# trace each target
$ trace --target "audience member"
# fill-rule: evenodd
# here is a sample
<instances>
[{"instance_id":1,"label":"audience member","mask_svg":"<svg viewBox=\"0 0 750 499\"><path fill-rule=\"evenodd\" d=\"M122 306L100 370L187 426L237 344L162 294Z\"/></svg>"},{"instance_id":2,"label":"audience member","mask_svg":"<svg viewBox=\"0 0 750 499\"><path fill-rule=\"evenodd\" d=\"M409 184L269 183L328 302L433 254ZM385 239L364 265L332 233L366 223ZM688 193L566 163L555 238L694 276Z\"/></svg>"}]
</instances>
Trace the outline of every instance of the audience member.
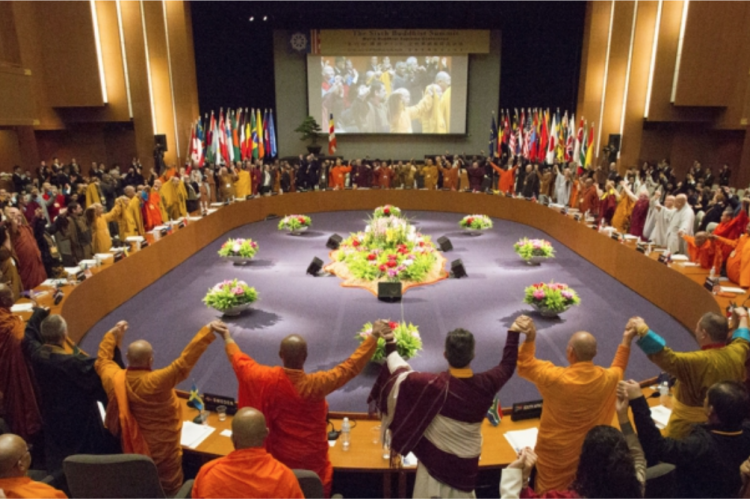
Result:
<instances>
[{"instance_id":1,"label":"audience member","mask_svg":"<svg viewBox=\"0 0 750 499\"><path fill-rule=\"evenodd\" d=\"M32 459L30 446L20 436L12 434L2 434L0 438L0 492L4 498L41 498L48 499L67 498L66 494L44 483L35 481L28 477L28 472L30 468Z\"/></svg>"},{"instance_id":2,"label":"audience member","mask_svg":"<svg viewBox=\"0 0 750 499\"><path fill-rule=\"evenodd\" d=\"M18 268L24 290L29 290L34 288L48 278L42 260L42 256L34 235L34 231L27 223L20 211L16 208L7 208L6 215L10 223L10 228L9 233L11 240L13 250L18 260Z\"/></svg>"}]
</instances>

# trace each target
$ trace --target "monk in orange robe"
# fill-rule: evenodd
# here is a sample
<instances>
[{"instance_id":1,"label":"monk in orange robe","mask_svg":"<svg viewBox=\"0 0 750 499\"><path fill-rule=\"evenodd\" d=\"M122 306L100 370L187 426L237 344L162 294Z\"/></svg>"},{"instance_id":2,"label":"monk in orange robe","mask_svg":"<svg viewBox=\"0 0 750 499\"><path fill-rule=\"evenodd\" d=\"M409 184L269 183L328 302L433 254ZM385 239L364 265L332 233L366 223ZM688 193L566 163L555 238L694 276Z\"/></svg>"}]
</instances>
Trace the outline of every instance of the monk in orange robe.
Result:
<instances>
[{"instance_id":1,"label":"monk in orange robe","mask_svg":"<svg viewBox=\"0 0 750 499\"><path fill-rule=\"evenodd\" d=\"M182 424L181 406L174 389L176 385L186 379L202 354L215 339L216 322L202 328L185 348L179 358L166 367L152 371L153 349L148 342L141 340L133 342L127 350L128 368L124 370L113 361L115 348L121 344L128 322L120 321L115 328L106 333L100 345L95 368L107 393L109 402L107 409L107 429L120 438L124 452L147 455L154 460L162 487L167 495L172 496L179 490L183 483L181 436Z\"/></svg>"},{"instance_id":2,"label":"monk in orange robe","mask_svg":"<svg viewBox=\"0 0 750 499\"><path fill-rule=\"evenodd\" d=\"M13 249L18 259L19 268L18 269L24 290L29 290L35 288L47 279L47 275L41 257L41 253L37 245L32 228L28 226L22 213L16 208L7 208L7 216L10 221L10 233Z\"/></svg>"},{"instance_id":3,"label":"monk in orange robe","mask_svg":"<svg viewBox=\"0 0 750 499\"><path fill-rule=\"evenodd\" d=\"M24 336L25 324L21 318L10 311L14 301L14 296L10 288L4 284L0 284L0 391L3 395L2 400L3 414L11 429L15 433L26 439L38 433L41 428L41 416L36 397L32 371L24 356L21 344Z\"/></svg>"},{"instance_id":4,"label":"monk in orange robe","mask_svg":"<svg viewBox=\"0 0 750 499\"><path fill-rule=\"evenodd\" d=\"M735 240L741 236L750 220L747 213L747 198L742 201L742 208L735 218L734 212L731 208L727 208L722 214L719 224L714 229L712 233L714 236L721 237L726 239ZM730 246L721 245L724 262L727 260L732 250Z\"/></svg>"},{"instance_id":5,"label":"monk in orange robe","mask_svg":"<svg viewBox=\"0 0 750 499\"><path fill-rule=\"evenodd\" d=\"M303 498L304 496L294 472L269 454L264 447L264 442L269 433L264 415L257 409L246 407L238 410L232 421L232 433L231 437L235 450L226 456L209 462L202 466L195 480L192 491L192 498Z\"/></svg>"},{"instance_id":6,"label":"monk in orange robe","mask_svg":"<svg viewBox=\"0 0 750 499\"><path fill-rule=\"evenodd\" d=\"M495 171L499 173L498 189L501 193L505 194L509 193L514 195L514 176L518 166L514 166L513 168L503 169L491 162L489 163Z\"/></svg>"},{"instance_id":7,"label":"monk in orange robe","mask_svg":"<svg viewBox=\"0 0 750 499\"><path fill-rule=\"evenodd\" d=\"M611 366L607 369L593 364L593 359L597 352L597 341L589 332L577 332L571 338L566 349L569 367L559 367L535 357L535 342L536 330L532 320L528 320L521 332L526 334L526 339L519 349L517 371L519 376L535 384L544 401L535 451L538 457L535 489L538 495L550 490L568 490L575 477L582 446L586 435L591 428L598 425L611 425L614 417L617 384L622 379L629 359L631 342L638 333L635 329L626 329Z\"/></svg>"},{"instance_id":8,"label":"monk in orange robe","mask_svg":"<svg viewBox=\"0 0 750 499\"><path fill-rule=\"evenodd\" d=\"M341 160L337 158L335 166L331 169L330 174L330 184L333 189L341 190L345 188L345 175L353 170L351 165L345 167L341 164Z\"/></svg>"},{"instance_id":9,"label":"monk in orange robe","mask_svg":"<svg viewBox=\"0 0 750 499\"><path fill-rule=\"evenodd\" d=\"M723 246L731 249L731 252L726 262L726 272L728 279L744 288L750 287L750 243L750 223L746 227L746 231L738 240L732 240L716 236L712 236L715 242L719 243Z\"/></svg>"},{"instance_id":10,"label":"monk in orange robe","mask_svg":"<svg viewBox=\"0 0 750 499\"><path fill-rule=\"evenodd\" d=\"M162 185L161 181L156 180L153 187L149 190L148 199L145 205L144 227L146 231L150 231L155 227L162 225L164 221L169 219L168 215L164 207L163 201L159 192Z\"/></svg>"},{"instance_id":11,"label":"monk in orange robe","mask_svg":"<svg viewBox=\"0 0 750 499\"><path fill-rule=\"evenodd\" d=\"M0 435L0 491L8 498L36 498L63 499L68 497L62 492L42 482L32 481L27 475L31 462L31 456L29 447L23 438L13 434Z\"/></svg>"},{"instance_id":12,"label":"monk in orange robe","mask_svg":"<svg viewBox=\"0 0 750 499\"><path fill-rule=\"evenodd\" d=\"M375 181L375 185L383 189L388 189L391 185L391 181L394 177L394 173L392 167L386 163L382 163L374 172Z\"/></svg>"},{"instance_id":13,"label":"monk in orange robe","mask_svg":"<svg viewBox=\"0 0 750 499\"><path fill-rule=\"evenodd\" d=\"M578 208L580 201L579 195L580 187L580 179L573 179L571 183L571 187L570 198L569 204L570 208Z\"/></svg>"},{"instance_id":14,"label":"monk in orange robe","mask_svg":"<svg viewBox=\"0 0 750 499\"><path fill-rule=\"evenodd\" d=\"M270 435L265 444L268 451L277 459L292 469L308 469L318 474L324 486L326 497L330 497L333 473L333 469L328 456L327 429L328 405L325 398L328 394L341 387L360 373L375 352L378 337L368 337L348 359L331 370L309 374L304 371L304 363L307 357L307 345L304 339L297 335L291 335L282 340L279 354L284 366L271 367L260 365L241 351L230 335L228 329L219 330L226 342L226 352L239 382L238 407L254 407L261 410L270 424Z\"/></svg>"},{"instance_id":15,"label":"monk in orange robe","mask_svg":"<svg viewBox=\"0 0 750 499\"><path fill-rule=\"evenodd\" d=\"M708 237L708 233L704 232L697 232L694 237L683 234L682 237L687 243L689 256L691 262L699 263L701 268L708 269L714 268L714 271L718 274L721 268L723 254L717 243Z\"/></svg>"},{"instance_id":16,"label":"monk in orange robe","mask_svg":"<svg viewBox=\"0 0 750 499\"><path fill-rule=\"evenodd\" d=\"M443 181L442 185L444 189L448 189L452 191L457 190L459 182L459 172L458 163L451 165L444 156L443 158L443 162L438 164L446 166L439 166L440 171L443 176Z\"/></svg>"},{"instance_id":17,"label":"monk in orange robe","mask_svg":"<svg viewBox=\"0 0 750 499\"><path fill-rule=\"evenodd\" d=\"M580 193L580 212L583 213L589 212L590 215L594 216L599 213L600 201L597 189L592 178L585 179L583 191Z\"/></svg>"}]
</instances>

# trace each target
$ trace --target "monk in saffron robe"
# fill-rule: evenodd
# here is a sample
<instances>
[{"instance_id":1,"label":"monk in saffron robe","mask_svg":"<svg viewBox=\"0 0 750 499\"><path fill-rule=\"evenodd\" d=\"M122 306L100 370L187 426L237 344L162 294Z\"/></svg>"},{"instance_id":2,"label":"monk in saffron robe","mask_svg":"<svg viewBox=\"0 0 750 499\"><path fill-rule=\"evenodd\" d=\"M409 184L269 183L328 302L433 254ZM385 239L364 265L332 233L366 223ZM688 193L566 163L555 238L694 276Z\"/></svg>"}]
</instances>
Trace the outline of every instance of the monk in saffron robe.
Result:
<instances>
[{"instance_id":1,"label":"monk in saffron robe","mask_svg":"<svg viewBox=\"0 0 750 499\"><path fill-rule=\"evenodd\" d=\"M91 181L88 185L86 189L86 207L91 206L97 203L103 204L102 196L101 191L99 185L101 180L97 177L93 177Z\"/></svg>"},{"instance_id":2,"label":"monk in saffron robe","mask_svg":"<svg viewBox=\"0 0 750 499\"><path fill-rule=\"evenodd\" d=\"M614 214L611 220L611 226L621 233L627 233L630 226L630 220L635 203L635 196L630 197L625 190L626 186L624 180L621 184L623 190L619 195L615 194L618 199Z\"/></svg>"},{"instance_id":3,"label":"monk in saffron robe","mask_svg":"<svg viewBox=\"0 0 750 499\"><path fill-rule=\"evenodd\" d=\"M422 173L424 177L425 187L428 190L435 190L437 185L438 177L438 167L434 165L432 159L427 158L426 163L421 169Z\"/></svg>"},{"instance_id":4,"label":"monk in saffron robe","mask_svg":"<svg viewBox=\"0 0 750 499\"><path fill-rule=\"evenodd\" d=\"M689 434L692 424L707 422L707 416L704 406L704 400L709 387L720 381L744 381L746 376L745 362L750 345L750 330L748 330L747 309L735 308L739 326L730 337L727 318L715 313L707 313L698 321L694 334L701 350L690 352L676 352L667 346L663 338L651 330L642 318L634 317L627 326L636 330L639 337L637 344L654 364L677 379L673 389L672 411L666 431L667 436L676 439L684 438Z\"/></svg>"},{"instance_id":5,"label":"monk in saffron robe","mask_svg":"<svg viewBox=\"0 0 750 499\"><path fill-rule=\"evenodd\" d=\"M375 181L375 185L382 189L389 189L391 186L391 182L394 177L394 172L391 166L384 162L375 170L374 175Z\"/></svg>"},{"instance_id":6,"label":"monk in saffron robe","mask_svg":"<svg viewBox=\"0 0 750 499\"><path fill-rule=\"evenodd\" d=\"M36 392L33 379L33 374L24 356L21 344L24 336L25 324L21 318L10 311L14 301L14 297L10 287L0 283L0 391L3 395L2 400L2 412L13 433L17 434L26 440L38 433L41 428L41 416L36 397Z\"/></svg>"},{"instance_id":7,"label":"monk in saffron robe","mask_svg":"<svg viewBox=\"0 0 750 499\"><path fill-rule=\"evenodd\" d=\"M732 240L714 236L716 242L720 243L722 247L730 249L730 254L726 261L726 272L728 279L744 288L750 287L750 244L747 244L750 239L750 223L746 227L746 231L738 240Z\"/></svg>"},{"instance_id":8,"label":"monk in saffron robe","mask_svg":"<svg viewBox=\"0 0 750 499\"><path fill-rule=\"evenodd\" d=\"M95 368L108 395L107 426L121 441L124 452L147 455L154 460L162 487L167 495L172 496L179 490L183 483L181 436L182 424L181 405L175 392L175 386L186 379L201 356L215 338L216 322L202 328L185 348L179 358L164 368L153 370L153 350L150 344L142 340L132 342L127 351L128 369L122 369L113 359L115 348L119 346L128 327L126 321L120 321L115 328L106 333L100 345Z\"/></svg>"},{"instance_id":9,"label":"monk in saffron robe","mask_svg":"<svg viewBox=\"0 0 750 499\"><path fill-rule=\"evenodd\" d=\"M593 359L597 352L597 341L589 332L577 332L571 338L566 349L569 367L559 367L535 357L535 342L536 330L531 320L524 341L519 350L517 369L519 376L535 384L544 400L544 404L535 451L538 456L535 490L539 494L552 490L568 490L575 476L583 442L588 431L596 425L611 425L614 415L617 383L623 378L630 354L630 345L637 332L632 329L626 329L611 366L606 368L595 365Z\"/></svg>"},{"instance_id":10,"label":"monk in saffron robe","mask_svg":"<svg viewBox=\"0 0 750 499\"><path fill-rule=\"evenodd\" d=\"M29 446L20 436L13 434L0 435L0 490L6 498L25 498L62 499L67 498L66 494L44 483L31 480L27 475L31 465L31 455Z\"/></svg>"},{"instance_id":11,"label":"monk in saffron robe","mask_svg":"<svg viewBox=\"0 0 750 499\"><path fill-rule=\"evenodd\" d=\"M449 332L446 338L444 356L448 362L448 370L437 374L415 372L398 353L393 335L387 323L385 333L387 361L374 385L369 398L383 415L382 431L392 430L391 448L402 456L412 452L419 459L413 497L474 497L482 444L481 426L488 410L493 404L496 394L513 375L517 359L520 326L530 319L520 316L507 334L501 362L495 367L482 373L473 373L470 364L474 357L474 336L468 331L460 329ZM373 331L380 326L376 322Z\"/></svg>"},{"instance_id":12,"label":"monk in saffron robe","mask_svg":"<svg viewBox=\"0 0 750 499\"><path fill-rule=\"evenodd\" d=\"M11 240L8 229L0 231L0 278L3 284L8 286L12 292L14 300L18 299L23 291L23 287L18 269L18 265L13 253L13 249L11 244Z\"/></svg>"},{"instance_id":13,"label":"monk in saffron robe","mask_svg":"<svg viewBox=\"0 0 750 499\"><path fill-rule=\"evenodd\" d=\"M722 258L723 254L718 243L710 239L706 232L698 232L695 236L681 235L687 244L688 252L691 262L699 263L700 267L706 269L713 268L717 275L720 272L722 264Z\"/></svg>"},{"instance_id":14,"label":"monk in saffron robe","mask_svg":"<svg viewBox=\"0 0 750 499\"><path fill-rule=\"evenodd\" d=\"M733 210L729 208L723 212L719 223L714 229L711 235L730 240L736 240L740 238L750 220L748 218L746 200L743 198L743 204L737 216L735 218ZM728 245L722 245L722 252L723 260L726 261L732 251L732 247Z\"/></svg>"},{"instance_id":15,"label":"monk in saffron robe","mask_svg":"<svg viewBox=\"0 0 750 499\"><path fill-rule=\"evenodd\" d=\"M195 480L192 491L192 497L197 498L303 498L304 494L293 471L270 455L264 447L264 442L269 433L265 418L261 412L254 408L246 407L237 411L233 418L231 439L235 450L226 456L209 462L202 466Z\"/></svg>"},{"instance_id":16,"label":"monk in saffron robe","mask_svg":"<svg viewBox=\"0 0 750 499\"><path fill-rule=\"evenodd\" d=\"M103 214L103 208L101 204L96 204L87 208L85 212L86 222L90 229L92 234L92 250L94 254L101 253L108 253L112 246L112 241L108 225L111 222L117 221L121 218L123 211L123 202L118 199L112 211Z\"/></svg>"},{"instance_id":17,"label":"monk in saffron robe","mask_svg":"<svg viewBox=\"0 0 750 499\"><path fill-rule=\"evenodd\" d=\"M304 339L297 335L288 336L282 340L279 355L284 365L273 367L261 365L241 351L225 327L219 331L226 343L226 352L239 382L238 407L253 407L261 410L270 425L270 435L266 441L266 449L277 459L292 469L308 469L318 474L323 484L326 496L330 498L333 473L333 469L328 456L327 425L328 404L325 397L358 375L373 355L377 346L377 337L368 337L347 360L330 370L309 374L304 371L304 363L307 357L307 345Z\"/></svg>"},{"instance_id":18,"label":"monk in saffron robe","mask_svg":"<svg viewBox=\"0 0 750 499\"><path fill-rule=\"evenodd\" d=\"M22 213L16 208L8 208L6 214L10 222L10 233L13 250L18 259L19 268L18 269L24 290L29 290L35 288L47 279L47 275L41 257L41 253L35 239L32 228L28 226Z\"/></svg>"},{"instance_id":19,"label":"monk in saffron robe","mask_svg":"<svg viewBox=\"0 0 750 499\"><path fill-rule=\"evenodd\" d=\"M516 171L518 167L517 165L512 168L503 169L491 162L490 163L491 167L497 172L499 176L498 185L498 189L501 193L505 194L509 193L514 195L514 176Z\"/></svg>"},{"instance_id":20,"label":"monk in saffron robe","mask_svg":"<svg viewBox=\"0 0 750 499\"><path fill-rule=\"evenodd\" d=\"M571 184L571 188L569 201L570 207L576 209L579 207L582 200L578 194L582 191L580 179L573 178Z\"/></svg>"},{"instance_id":21,"label":"monk in saffron robe","mask_svg":"<svg viewBox=\"0 0 750 499\"><path fill-rule=\"evenodd\" d=\"M160 180L156 180L153 187L150 189L145 207L146 216L144 218L144 228L148 231L152 230L154 227L162 225L166 221L168 220L168 215L164 207L164 203L160 193L162 187L162 183ZM205 195L208 195L207 190Z\"/></svg>"},{"instance_id":22,"label":"monk in saffron robe","mask_svg":"<svg viewBox=\"0 0 750 499\"><path fill-rule=\"evenodd\" d=\"M165 208L170 220L175 220L187 216L187 192L184 183L179 177L175 176L170 179L170 181L164 184L161 192Z\"/></svg>"},{"instance_id":23,"label":"monk in saffron robe","mask_svg":"<svg viewBox=\"0 0 750 499\"><path fill-rule=\"evenodd\" d=\"M611 181L607 181L604 190L600 195L597 223L603 221L603 222L611 226L617 205L619 195L615 189L614 185Z\"/></svg>"},{"instance_id":24,"label":"monk in saffron robe","mask_svg":"<svg viewBox=\"0 0 750 499\"><path fill-rule=\"evenodd\" d=\"M345 175L353 170L351 165L344 167L341 162L341 159L337 159L335 166L331 170L330 175L331 187L337 190L341 190L345 188Z\"/></svg>"},{"instance_id":25,"label":"monk in saffron robe","mask_svg":"<svg viewBox=\"0 0 750 499\"><path fill-rule=\"evenodd\" d=\"M630 218L630 224L629 233L640 238L644 239L644 230L650 207L651 202L649 198L649 193L647 188L643 187L638 191L638 197L634 199L635 203ZM624 192L632 199L631 192L629 188Z\"/></svg>"},{"instance_id":26,"label":"monk in saffron robe","mask_svg":"<svg viewBox=\"0 0 750 499\"><path fill-rule=\"evenodd\" d=\"M597 215L600 211L600 203L599 196L596 185L594 183L593 179L587 178L584 183L583 190L578 193L579 198L579 209L581 213L589 212L590 215Z\"/></svg>"},{"instance_id":27,"label":"monk in saffron robe","mask_svg":"<svg viewBox=\"0 0 750 499\"><path fill-rule=\"evenodd\" d=\"M135 187L127 186L124 190L125 196L128 200L124 207L124 216L120 218L119 222L120 226L120 237L122 241L131 236L144 236L145 232L143 224L141 208L141 198L136 195Z\"/></svg>"},{"instance_id":28,"label":"monk in saffron robe","mask_svg":"<svg viewBox=\"0 0 750 499\"><path fill-rule=\"evenodd\" d=\"M459 170L457 162L451 165L444 156L442 164L445 166L440 166L440 171L443 176L443 188L448 189L455 192L458 188L459 180Z\"/></svg>"},{"instance_id":29,"label":"monk in saffron robe","mask_svg":"<svg viewBox=\"0 0 750 499\"><path fill-rule=\"evenodd\" d=\"M234 184L235 186L236 195L238 199L244 199L248 196L252 194L252 180L250 172L243 168L237 169L237 179Z\"/></svg>"}]
</instances>

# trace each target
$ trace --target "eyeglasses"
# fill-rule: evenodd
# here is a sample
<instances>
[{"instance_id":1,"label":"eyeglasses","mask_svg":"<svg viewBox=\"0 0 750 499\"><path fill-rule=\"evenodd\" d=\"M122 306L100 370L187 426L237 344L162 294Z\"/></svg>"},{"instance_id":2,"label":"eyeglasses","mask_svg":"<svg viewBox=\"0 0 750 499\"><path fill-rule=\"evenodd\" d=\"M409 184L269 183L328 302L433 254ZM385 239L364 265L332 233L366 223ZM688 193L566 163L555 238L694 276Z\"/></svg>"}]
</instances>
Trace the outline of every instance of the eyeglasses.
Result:
<instances>
[{"instance_id":1,"label":"eyeglasses","mask_svg":"<svg viewBox=\"0 0 750 499\"><path fill-rule=\"evenodd\" d=\"M24 453L20 455L20 456L16 462L16 467L20 465L22 461L26 456L27 454L31 455L31 451L33 450L33 445L31 444L27 444L27 447Z\"/></svg>"}]
</instances>

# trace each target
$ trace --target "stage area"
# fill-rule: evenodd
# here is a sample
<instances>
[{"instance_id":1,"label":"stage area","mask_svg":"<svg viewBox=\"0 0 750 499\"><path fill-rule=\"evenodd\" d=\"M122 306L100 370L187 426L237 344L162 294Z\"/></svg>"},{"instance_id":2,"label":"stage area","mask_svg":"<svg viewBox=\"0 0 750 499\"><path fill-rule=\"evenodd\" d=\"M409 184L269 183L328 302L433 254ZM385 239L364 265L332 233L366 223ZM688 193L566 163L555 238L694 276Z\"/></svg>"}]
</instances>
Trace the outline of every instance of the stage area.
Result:
<instances>
[{"instance_id":1,"label":"stage area","mask_svg":"<svg viewBox=\"0 0 750 499\"><path fill-rule=\"evenodd\" d=\"M161 367L174 360L200 327L220 316L201 302L208 288L225 279L241 278L259 291L260 299L252 310L239 317L226 319L240 348L263 364L277 365L279 341L288 334L299 333L308 340L309 354L306 366L308 371L330 368L350 355L358 343L355 336L365 322L380 318L403 319L419 326L425 349L410 363L416 370L439 371L448 367L442 355L445 332L460 326L473 332L477 339L475 372L497 365L501 357L507 329L519 313L532 314L538 326L537 357L566 366L566 344L573 331L585 330L594 334L600 343L596 363L610 365L627 321L632 315L640 315L677 350L692 350L697 347L690 332L664 312L553 239L558 258L538 267L529 267L513 252L513 243L523 236L547 238L541 231L516 223L494 219L494 228L475 238L464 234L457 226L462 214L429 212L404 212L420 230L434 239L447 234L455 249L445 255L449 262L460 257L470 277L458 280L451 279L407 291L401 304L381 303L367 290L341 287L337 276L312 278L304 273L314 255L329 263L326 241L332 233L344 235L364 228L369 211L314 213L312 228L298 238L276 230L277 220L253 223L225 234L103 319L82 340L82 348L94 355L103 334L119 320L126 319L131 325L124 343L146 338L154 347L155 367ZM216 340L204 354L189 378L178 387L188 391L194 382L201 392L237 396L237 381L225 355L222 340ZM570 285L579 293L582 303L557 320L543 319L522 303L525 287L533 283L552 280ZM328 398L331 411L367 411L366 397L380 366L370 365L364 373ZM228 237L253 238L261 247L253 263L243 268L221 260L215 252ZM539 397L534 386L515 375L499 394L503 406ZM626 377L640 380L659 374L658 370L634 344Z\"/></svg>"}]
</instances>

